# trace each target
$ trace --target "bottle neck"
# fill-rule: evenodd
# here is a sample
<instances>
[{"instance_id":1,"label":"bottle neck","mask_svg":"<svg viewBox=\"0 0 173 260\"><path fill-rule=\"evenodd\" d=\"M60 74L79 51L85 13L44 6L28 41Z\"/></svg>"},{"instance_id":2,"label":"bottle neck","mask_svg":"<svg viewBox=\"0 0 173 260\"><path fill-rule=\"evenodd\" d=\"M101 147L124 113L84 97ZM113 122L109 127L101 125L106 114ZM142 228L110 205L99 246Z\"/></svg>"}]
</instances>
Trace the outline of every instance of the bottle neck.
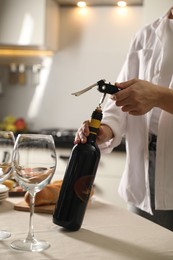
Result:
<instances>
[{"instance_id":1,"label":"bottle neck","mask_svg":"<svg viewBox=\"0 0 173 260\"><path fill-rule=\"evenodd\" d=\"M90 133L87 139L88 143L89 142L95 143L96 141L97 136L100 126L102 118L102 111L100 107L97 107L93 112L91 118L91 122L90 120L89 127Z\"/></svg>"},{"instance_id":2,"label":"bottle neck","mask_svg":"<svg viewBox=\"0 0 173 260\"><path fill-rule=\"evenodd\" d=\"M96 141L97 135L90 132L89 136L87 138L87 142L90 143L95 143Z\"/></svg>"}]
</instances>

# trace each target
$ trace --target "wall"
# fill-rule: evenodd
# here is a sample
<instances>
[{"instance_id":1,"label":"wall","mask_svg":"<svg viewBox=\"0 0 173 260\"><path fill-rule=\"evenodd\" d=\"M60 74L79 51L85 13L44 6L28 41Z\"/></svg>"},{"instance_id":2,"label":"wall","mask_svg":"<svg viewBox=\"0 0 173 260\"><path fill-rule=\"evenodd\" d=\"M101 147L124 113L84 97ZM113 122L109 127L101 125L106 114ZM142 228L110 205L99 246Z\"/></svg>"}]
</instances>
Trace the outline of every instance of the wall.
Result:
<instances>
[{"instance_id":1,"label":"wall","mask_svg":"<svg viewBox=\"0 0 173 260\"><path fill-rule=\"evenodd\" d=\"M131 8L127 9L127 14L123 15L118 14L118 10L111 8L90 8L85 16L80 14L78 9L74 9L62 8L61 13L60 50L54 58L49 77L48 85L53 91L48 91L43 102L42 111L38 119L40 123L44 121L44 115L50 111L54 114L49 124L51 126L57 126L71 128L78 127L83 120L89 117L92 111L97 105L101 96L97 90L93 90L79 97L72 96L71 93L75 91L88 86L103 78L109 81L114 82L123 63L131 38L134 33L140 26L139 22L142 12L141 8ZM46 101L51 99L51 107Z\"/></svg>"},{"instance_id":2,"label":"wall","mask_svg":"<svg viewBox=\"0 0 173 260\"><path fill-rule=\"evenodd\" d=\"M71 95L71 93L96 82L102 78L112 82L116 81L116 78L122 65L132 37L142 24L143 11L142 7L131 7L127 8L125 13L119 13L120 9L113 7L96 7L92 8L87 8L86 13L82 13L78 8L61 8L60 15L60 35L59 50L53 59L45 61L45 67L42 72L40 84L36 87L32 84L31 71L28 72L28 79L27 86L10 86L7 80L8 76L6 71L0 71L0 76L5 84L3 90L3 94L0 98L0 117L10 114L26 117L34 129L54 127L77 128L82 121L90 116L91 112L97 105L101 96L97 90L93 90L78 98Z\"/></svg>"},{"instance_id":3,"label":"wall","mask_svg":"<svg viewBox=\"0 0 173 260\"><path fill-rule=\"evenodd\" d=\"M144 0L145 7L144 10L144 21L145 23L149 23L153 21L159 17L161 16L168 11L171 6L173 6L173 0Z\"/></svg>"}]
</instances>

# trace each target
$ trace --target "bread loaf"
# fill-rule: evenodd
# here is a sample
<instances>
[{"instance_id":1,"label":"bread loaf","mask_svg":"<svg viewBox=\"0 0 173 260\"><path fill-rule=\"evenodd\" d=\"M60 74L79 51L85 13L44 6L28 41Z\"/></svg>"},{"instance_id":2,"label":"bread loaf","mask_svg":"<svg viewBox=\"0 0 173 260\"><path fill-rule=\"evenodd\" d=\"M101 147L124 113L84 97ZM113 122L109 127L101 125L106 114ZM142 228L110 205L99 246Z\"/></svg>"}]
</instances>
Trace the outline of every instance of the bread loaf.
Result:
<instances>
[{"instance_id":1,"label":"bread loaf","mask_svg":"<svg viewBox=\"0 0 173 260\"><path fill-rule=\"evenodd\" d=\"M35 200L35 206L46 205L56 204L56 202L58 198L62 182L61 180L57 181L56 181L50 184L49 184L43 188L40 192L36 193ZM29 192L26 192L24 198L28 205L30 201L30 196Z\"/></svg>"},{"instance_id":2,"label":"bread loaf","mask_svg":"<svg viewBox=\"0 0 173 260\"><path fill-rule=\"evenodd\" d=\"M12 191L14 186L15 186L15 182L12 180L8 179L4 181L3 184L7 187L8 187L10 191Z\"/></svg>"},{"instance_id":3,"label":"bread loaf","mask_svg":"<svg viewBox=\"0 0 173 260\"><path fill-rule=\"evenodd\" d=\"M56 181L55 181L50 184L49 184L43 188L40 192L36 193L35 200L35 206L47 205L56 204L56 203L58 199L62 183L62 180L58 180ZM30 201L30 196L29 192L26 192L24 198L27 204L29 205ZM94 194L94 189L92 188L91 192L90 197Z\"/></svg>"}]
</instances>

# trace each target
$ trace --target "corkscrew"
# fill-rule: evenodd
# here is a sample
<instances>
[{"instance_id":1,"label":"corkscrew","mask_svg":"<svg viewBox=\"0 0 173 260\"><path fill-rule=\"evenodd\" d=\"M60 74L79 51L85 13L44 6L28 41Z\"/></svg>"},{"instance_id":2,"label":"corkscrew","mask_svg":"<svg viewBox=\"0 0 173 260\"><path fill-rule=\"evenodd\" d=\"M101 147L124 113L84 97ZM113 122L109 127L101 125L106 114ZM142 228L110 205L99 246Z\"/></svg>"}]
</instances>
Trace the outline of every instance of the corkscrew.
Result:
<instances>
[{"instance_id":1,"label":"corkscrew","mask_svg":"<svg viewBox=\"0 0 173 260\"><path fill-rule=\"evenodd\" d=\"M79 96L90 90L95 87L97 87L97 90L102 93L103 93L103 95L99 103L99 106L101 106L101 105L104 101L107 93L108 94L113 94L119 91L120 89L114 85L113 85L110 83L106 83L106 80L101 80L96 83L77 92L72 93L72 95Z\"/></svg>"}]
</instances>

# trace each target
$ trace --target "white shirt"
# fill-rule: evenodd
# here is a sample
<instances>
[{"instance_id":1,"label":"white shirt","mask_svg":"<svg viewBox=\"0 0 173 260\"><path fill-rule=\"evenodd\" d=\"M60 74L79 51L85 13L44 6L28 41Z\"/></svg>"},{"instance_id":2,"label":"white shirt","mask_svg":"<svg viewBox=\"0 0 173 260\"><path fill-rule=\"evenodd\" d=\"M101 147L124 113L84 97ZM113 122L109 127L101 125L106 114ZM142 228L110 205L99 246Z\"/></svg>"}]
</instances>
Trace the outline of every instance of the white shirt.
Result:
<instances>
[{"instance_id":1,"label":"white shirt","mask_svg":"<svg viewBox=\"0 0 173 260\"><path fill-rule=\"evenodd\" d=\"M122 138L125 134L126 140L126 163L119 187L119 193L126 201L132 203L143 210L151 213L150 196L148 174L148 135L149 134L151 123L153 110L142 116L133 116L121 111L121 108L116 106L114 101L109 99L104 109L103 118L102 122L110 126L111 127L115 137L110 141L100 146L101 150L104 152L111 152L114 147L120 144ZM167 62L162 41L165 29L169 22L168 13L162 17L158 19L152 24L145 27L137 33L135 38L131 45L130 49L123 67L117 81L118 82L126 81L133 78L143 79L158 84L163 80L163 75L166 83L165 86L173 89L173 83L172 68L168 74L163 73L163 64ZM173 151L173 140L172 136L173 132L173 115L162 110L159 117L157 136L158 134L157 145L155 185L156 208L164 210L169 209L173 209ZM169 44L169 51L172 56L171 46Z\"/></svg>"},{"instance_id":2,"label":"white shirt","mask_svg":"<svg viewBox=\"0 0 173 260\"><path fill-rule=\"evenodd\" d=\"M172 19L168 19L166 25L165 23L165 28L163 36L161 39L161 41L163 45L163 59L161 69L159 70L158 71L155 76L155 83L162 86L168 87L172 76L173 70L173 21ZM150 133L157 135L159 118L160 117L161 109L156 107L154 109L153 107L150 123Z\"/></svg>"}]
</instances>

